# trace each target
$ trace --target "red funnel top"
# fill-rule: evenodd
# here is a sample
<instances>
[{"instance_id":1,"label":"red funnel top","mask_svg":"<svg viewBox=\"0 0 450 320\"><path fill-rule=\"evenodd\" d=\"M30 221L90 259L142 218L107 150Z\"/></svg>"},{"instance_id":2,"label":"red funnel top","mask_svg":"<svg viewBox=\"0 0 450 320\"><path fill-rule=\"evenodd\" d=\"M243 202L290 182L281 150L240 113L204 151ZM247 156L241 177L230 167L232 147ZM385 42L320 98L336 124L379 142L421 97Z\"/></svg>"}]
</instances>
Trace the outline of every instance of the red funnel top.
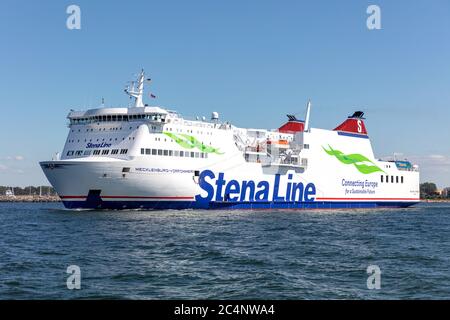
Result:
<instances>
[{"instance_id":1,"label":"red funnel top","mask_svg":"<svg viewBox=\"0 0 450 320\"><path fill-rule=\"evenodd\" d=\"M363 116L364 114L363 112L357 111L340 125L333 130L335 131L339 131L358 134L365 135L367 135L367 131L363 120L364 120Z\"/></svg>"},{"instance_id":2,"label":"red funnel top","mask_svg":"<svg viewBox=\"0 0 450 320\"><path fill-rule=\"evenodd\" d=\"M303 132L304 130L304 121L299 120L294 117L296 116L288 115L289 121L282 125L278 130L279 132L284 133L290 133Z\"/></svg>"}]
</instances>

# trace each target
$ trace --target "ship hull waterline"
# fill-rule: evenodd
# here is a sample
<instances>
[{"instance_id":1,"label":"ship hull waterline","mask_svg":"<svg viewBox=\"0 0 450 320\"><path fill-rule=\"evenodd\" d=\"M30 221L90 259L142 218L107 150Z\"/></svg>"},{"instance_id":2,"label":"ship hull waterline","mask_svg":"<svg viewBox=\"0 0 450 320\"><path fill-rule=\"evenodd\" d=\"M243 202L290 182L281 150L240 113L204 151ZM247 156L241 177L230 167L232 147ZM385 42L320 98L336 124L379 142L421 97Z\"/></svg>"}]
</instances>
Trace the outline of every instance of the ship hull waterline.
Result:
<instances>
[{"instance_id":1,"label":"ship hull waterline","mask_svg":"<svg viewBox=\"0 0 450 320\"><path fill-rule=\"evenodd\" d=\"M196 191L190 190L186 192L176 188L176 184L171 179L173 186L169 184L153 183L137 187L137 182L124 184L119 172L114 179L102 179L97 169L105 167L104 163L93 164L62 161L47 161L40 163L42 168L48 179L59 195L65 208L73 210L83 209L98 210L184 210L188 209L213 210L301 210L324 209L365 209L388 208L406 208L419 203L419 199L401 198L338 198L331 200L322 200L316 198L312 201L235 201L230 200L214 201L196 201ZM110 163L106 166L113 171L115 167L120 168L123 164ZM105 187L108 183L114 186L114 194L109 193ZM167 193L168 190L177 190L174 195Z\"/></svg>"}]
</instances>

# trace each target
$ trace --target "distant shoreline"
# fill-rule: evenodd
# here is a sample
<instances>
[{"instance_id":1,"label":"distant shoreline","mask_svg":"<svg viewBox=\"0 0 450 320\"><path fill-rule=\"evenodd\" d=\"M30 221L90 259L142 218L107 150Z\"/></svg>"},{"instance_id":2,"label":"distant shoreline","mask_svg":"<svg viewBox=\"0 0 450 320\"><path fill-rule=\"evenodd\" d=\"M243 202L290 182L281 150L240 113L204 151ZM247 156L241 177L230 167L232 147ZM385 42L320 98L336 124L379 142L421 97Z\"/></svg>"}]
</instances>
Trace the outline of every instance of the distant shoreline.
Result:
<instances>
[{"instance_id":1,"label":"distant shoreline","mask_svg":"<svg viewBox=\"0 0 450 320\"><path fill-rule=\"evenodd\" d=\"M421 202L431 202L429 203L436 202L450 202L450 199L421 199Z\"/></svg>"},{"instance_id":2,"label":"distant shoreline","mask_svg":"<svg viewBox=\"0 0 450 320\"><path fill-rule=\"evenodd\" d=\"M60 202L61 200L58 195L53 196L49 196L47 195L43 196L35 195L23 195L9 196L1 195L0 198L0 202Z\"/></svg>"}]
</instances>

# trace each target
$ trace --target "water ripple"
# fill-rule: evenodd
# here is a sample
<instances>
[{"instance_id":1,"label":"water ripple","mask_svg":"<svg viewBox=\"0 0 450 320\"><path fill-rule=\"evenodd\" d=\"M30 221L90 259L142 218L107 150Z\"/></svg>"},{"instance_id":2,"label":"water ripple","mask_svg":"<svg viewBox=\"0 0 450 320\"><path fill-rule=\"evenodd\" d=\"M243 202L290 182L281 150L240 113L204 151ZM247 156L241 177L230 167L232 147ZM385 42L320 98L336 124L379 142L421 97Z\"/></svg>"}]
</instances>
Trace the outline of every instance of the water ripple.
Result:
<instances>
[{"instance_id":1,"label":"water ripple","mask_svg":"<svg viewBox=\"0 0 450 320\"><path fill-rule=\"evenodd\" d=\"M71 211L62 209L60 204L22 204L0 203L0 299L261 299L437 299L450 297L450 204L425 204L409 209L358 210L256 211ZM382 272L382 289L368 291L366 267L372 264L378 265ZM81 269L81 290L68 290L66 286L68 265L78 265Z\"/></svg>"}]
</instances>

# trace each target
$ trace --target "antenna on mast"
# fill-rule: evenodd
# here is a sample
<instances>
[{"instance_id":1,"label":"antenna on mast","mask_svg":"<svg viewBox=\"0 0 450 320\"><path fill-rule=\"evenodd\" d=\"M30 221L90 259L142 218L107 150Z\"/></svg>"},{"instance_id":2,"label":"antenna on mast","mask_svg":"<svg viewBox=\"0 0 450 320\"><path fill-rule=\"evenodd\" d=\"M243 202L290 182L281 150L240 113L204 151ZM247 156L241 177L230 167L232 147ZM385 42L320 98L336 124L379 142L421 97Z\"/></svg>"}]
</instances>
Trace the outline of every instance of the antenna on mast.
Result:
<instances>
[{"instance_id":1,"label":"antenna on mast","mask_svg":"<svg viewBox=\"0 0 450 320\"><path fill-rule=\"evenodd\" d=\"M142 68L141 72L138 77L137 84L137 88L135 88L135 81L132 81L129 86L126 87L124 91L128 95L133 98L135 98L135 103L134 107L144 107L143 100L143 92L145 76L144 70Z\"/></svg>"},{"instance_id":2,"label":"antenna on mast","mask_svg":"<svg viewBox=\"0 0 450 320\"><path fill-rule=\"evenodd\" d=\"M311 106L311 102L312 101L308 100L306 112L305 121L305 126L304 131L308 131L310 128L309 129L310 114Z\"/></svg>"}]
</instances>

